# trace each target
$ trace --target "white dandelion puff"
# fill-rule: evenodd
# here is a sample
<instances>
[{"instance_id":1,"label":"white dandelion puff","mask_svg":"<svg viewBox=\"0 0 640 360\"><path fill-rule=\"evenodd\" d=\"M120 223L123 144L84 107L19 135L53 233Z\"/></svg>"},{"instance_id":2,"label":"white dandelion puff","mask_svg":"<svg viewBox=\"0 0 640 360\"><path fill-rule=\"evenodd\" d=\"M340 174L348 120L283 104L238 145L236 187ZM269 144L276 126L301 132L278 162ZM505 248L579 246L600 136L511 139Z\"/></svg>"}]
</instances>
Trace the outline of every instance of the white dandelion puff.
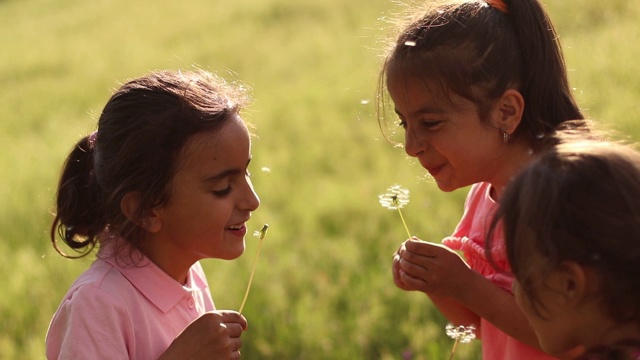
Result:
<instances>
[{"instance_id":1,"label":"white dandelion puff","mask_svg":"<svg viewBox=\"0 0 640 360\"><path fill-rule=\"evenodd\" d=\"M452 360L458 343L468 343L472 340L476 338L475 329L474 325L465 326L461 325L456 326L450 323L446 325L445 331L447 335L455 340L449 359Z\"/></svg>"},{"instance_id":2,"label":"white dandelion puff","mask_svg":"<svg viewBox=\"0 0 640 360\"><path fill-rule=\"evenodd\" d=\"M409 231L401 211L402 207L409 203L409 190L403 188L399 185L393 185L387 189L387 192L378 196L380 204L384 207L391 210L397 210L399 214L405 229L409 237L411 237L410 231Z\"/></svg>"}]
</instances>

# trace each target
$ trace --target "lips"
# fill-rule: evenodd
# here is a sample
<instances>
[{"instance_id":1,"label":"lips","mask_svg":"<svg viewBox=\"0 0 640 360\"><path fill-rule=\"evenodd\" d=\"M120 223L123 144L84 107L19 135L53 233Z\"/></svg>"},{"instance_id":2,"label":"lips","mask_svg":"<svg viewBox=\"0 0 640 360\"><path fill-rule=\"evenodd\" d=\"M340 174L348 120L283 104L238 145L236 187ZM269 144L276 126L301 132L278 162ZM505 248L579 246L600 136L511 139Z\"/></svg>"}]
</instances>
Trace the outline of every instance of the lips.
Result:
<instances>
[{"instance_id":1,"label":"lips","mask_svg":"<svg viewBox=\"0 0 640 360\"><path fill-rule=\"evenodd\" d=\"M430 167L424 166L427 170L431 176L435 178L441 171L444 167L444 165L440 165L438 166L434 166Z\"/></svg>"},{"instance_id":2,"label":"lips","mask_svg":"<svg viewBox=\"0 0 640 360\"><path fill-rule=\"evenodd\" d=\"M243 236L245 235L247 230L245 225L242 223L240 224L232 225L225 228L225 230L232 232L235 235L239 236Z\"/></svg>"}]
</instances>

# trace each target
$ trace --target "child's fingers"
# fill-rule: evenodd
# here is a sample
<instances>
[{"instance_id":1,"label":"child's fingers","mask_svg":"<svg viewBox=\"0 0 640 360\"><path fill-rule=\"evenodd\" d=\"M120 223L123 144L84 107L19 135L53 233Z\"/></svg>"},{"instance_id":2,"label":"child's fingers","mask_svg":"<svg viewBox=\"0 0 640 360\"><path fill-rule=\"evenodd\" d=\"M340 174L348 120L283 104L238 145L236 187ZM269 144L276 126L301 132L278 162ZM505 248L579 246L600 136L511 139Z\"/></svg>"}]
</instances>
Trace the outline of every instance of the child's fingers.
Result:
<instances>
[{"instance_id":1,"label":"child's fingers","mask_svg":"<svg viewBox=\"0 0 640 360\"><path fill-rule=\"evenodd\" d=\"M224 323L236 323L240 324L242 329L246 331L247 325L247 321L245 317L241 314L236 311L230 310L222 310L217 312L221 317L221 322Z\"/></svg>"},{"instance_id":2,"label":"child's fingers","mask_svg":"<svg viewBox=\"0 0 640 360\"><path fill-rule=\"evenodd\" d=\"M224 323L220 325L227 330L227 335L233 338L238 338L242 335L244 328L241 324L234 322L230 323Z\"/></svg>"},{"instance_id":3,"label":"child's fingers","mask_svg":"<svg viewBox=\"0 0 640 360\"><path fill-rule=\"evenodd\" d=\"M402 276L402 273L406 273L412 277L422 279L426 278L428 274L427 268L425 266L421 265L415 263L410 260L411 254L405 253L403 258L400 259L399 263L399 272Z\"/></svg>"},{"instance_id":4,"label":"child's fingers","mask_svg":"<svg viewBox=\"0 0 640 360\"><path fill-rule=\"evenodd\" d=\"M424 280L414 277L406 272L402 271L400 273L400 280L404 285L408 289L414 290L418 290L426 293L429 290L427 286L428 284Z\"/></svg>"},{"instance_id":5,"label":"child's fingers","mask_svg":"<svg viewBox=\"0 0 640 360\"><path fill-rule=\"evenodd\" d=\"M443 245L428 242L419 240L412 240L414 239L405 241L405 247L406 251L412 253L423 256L428 257L435 257L440 254L444 251L449 251L449 249Z\"/></svg>"}]
</instances>

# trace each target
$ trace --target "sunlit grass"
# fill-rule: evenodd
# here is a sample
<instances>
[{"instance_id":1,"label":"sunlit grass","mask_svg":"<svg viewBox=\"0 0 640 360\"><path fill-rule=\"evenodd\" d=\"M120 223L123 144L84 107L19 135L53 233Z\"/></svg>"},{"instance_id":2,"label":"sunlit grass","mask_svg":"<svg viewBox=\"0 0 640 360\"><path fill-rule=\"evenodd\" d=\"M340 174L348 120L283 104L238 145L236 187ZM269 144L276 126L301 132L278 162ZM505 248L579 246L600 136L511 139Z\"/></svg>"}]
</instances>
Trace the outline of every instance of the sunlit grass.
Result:
<instances>
[{"instance_id":1,"label":"sunlit grass","mask_svg":"<svg viewBox=\"0 0 640 360\"><path fill-rule=\"evenodd\" d=\"M0 59L0 128L2 183L0 187L0 272L3 290L0 294L0 357L10 359L42 359L47 323L70 284L92 259L66 260L54 253L48 239L51 208L60 166L75 140L93 130L97 116L118 82L161 68L201 67L250 86L256 99L243 116L255 125L252 164L253 179L263 204L250 220L252 229L268 223L279 231L265 243L244 312L249 322L242 353L249 359L400 359L403 352L411 352L415 359L446 359L452 343L443 330L446 320L435 311L424 294L402 292L393 286L390 269L391 255L406 235L399 231L398 219L377 204L376 195L391 183L401 183L411 189L412 211L403 214L414 235L434 242L451 233L461 214L465 191L442 194L416 163L381 139L373 107L383 31L377 18L395 8L391 1L341 0L314 1L264 0L165 2L143 1L83 1L0 0L2 55ZM571 80L589 116L634 139L639 139L640 123L636 104L640 91L638 3L619 0L609 4L588 0L577 6L571 2L552 2L550 10L565 45ZM247 253L235 262L203 261L217 307L236 310L243 297L258 243L247 238ZM456 359L477 359L477 341L456 349Z\"/></svg>"}]
</instances>

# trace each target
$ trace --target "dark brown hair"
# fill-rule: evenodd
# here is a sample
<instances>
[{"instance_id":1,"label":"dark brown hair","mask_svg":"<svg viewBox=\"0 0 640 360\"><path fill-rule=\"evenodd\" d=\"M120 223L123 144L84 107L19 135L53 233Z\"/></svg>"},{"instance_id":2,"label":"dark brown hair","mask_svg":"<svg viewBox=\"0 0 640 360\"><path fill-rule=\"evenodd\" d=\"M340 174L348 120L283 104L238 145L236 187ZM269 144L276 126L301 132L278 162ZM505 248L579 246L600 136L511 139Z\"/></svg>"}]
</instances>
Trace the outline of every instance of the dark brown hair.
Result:
<instances>
[{"instance_id":1,"label":"dark brown hair","mask_svg":"<svg viewBox=\"0 0 640 360\"><path fill-rule=\"evenodd\" d=\"M576 141L559 145L549 150L513 180L504 192L493 223L494 228L502 220L507 256L513 273L538 313L541 305L536 295L531 276L544 276L561 265L565 261L572 261L595 270L601 276L600 287L598 293L613 319L620 322L633 321L640 323L640 259L640 153L624 145L601 141ZM491 250L491 236L485 246ZM532 257L542 261L531 261Z\"/></svg>"},{"instance_id":2,"label":"dark brown hair","mask_svg":"<svg viewBox=\"0 0 640 360\"><path fill-rule=\"evenodd\" d=\"M178 165L176 160L182 148L194 134L217 131L245 104L248 99L242 87L233 86L217 76L202 70L184 72L178 71L157 71L123 84L110 98L100 116L97 131L94 135L84 137L74 146L64 165L56 194L56 213L50 232L51 241L58 252L67 257L58 246L56 240L58 236L71 248L79 252L82 257L98 244L100 234L106 232L123 236L132 243L139 241L142 230L134 220L130 219L122 213L120 203L125 194L135 191L142 195L136 218L140 219L153 207L164 204L168 201L170 193L169 185Z\"/></svg>"},{"instance_id":3,"label":"dark brown hair","mask_svg":"<svg viewBox=\"0 0 640 360\"><path fill-rule=\"evenodd\" d=\"M403 28L386 56L379 79L378 92L378 119L383 132L386 88L396 78L415 78L427 84L439 86L445 94L452 92L477 103L481 119L485 119L492 102L499 98L507 89L516 89L522 94L525 104L522 122L511 137L523 137L529 141L535 151L546 146L546 136L553 133L563 121L584 119L572 95L568 82L565 65L558 36L546 12L537 0L506 1L507 13L490 6L484 1L469 0L465 2L447 2L430 8L417 18L411 19Z\"/></svg>"}]
</instances>

